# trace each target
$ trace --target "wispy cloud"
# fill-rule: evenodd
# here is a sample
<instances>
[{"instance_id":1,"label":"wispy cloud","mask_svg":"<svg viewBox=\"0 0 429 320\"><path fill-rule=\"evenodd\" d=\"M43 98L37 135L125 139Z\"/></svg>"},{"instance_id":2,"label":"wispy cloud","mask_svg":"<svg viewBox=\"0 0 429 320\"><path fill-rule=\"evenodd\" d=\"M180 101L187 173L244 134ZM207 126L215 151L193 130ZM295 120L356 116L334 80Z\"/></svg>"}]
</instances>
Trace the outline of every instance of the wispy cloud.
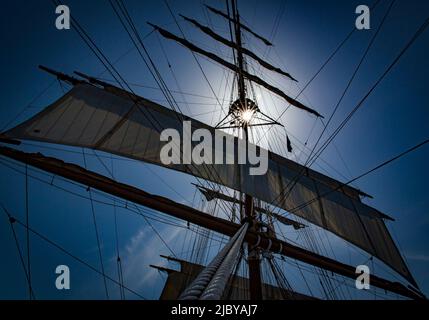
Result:
<instances>
[{"instance_id":1,"label":"wispy cloud","mask_svg":"<svg viewBox=\"0 0 429 320\"><path fill-rule=\"evenodd\" d=\"M153 285L157 279L156 275L158 271L156 269L149 267L149 264L165 265L165 260L159 257L160 251L163 245L159 238L150 227L146 226L140 229L130 240L125 246L125 253L123 257L123 265L124 279L126 283L132 283L135 288L147 287ZM170 245L174 242L181 229L177 228L173 230L167 229L171 232L160 232L161 235L166 243Z\"/></svg>"},{"instance_id":2,"label":"wispy cloud","mask_svg":"<svg viewBox=\"0 0 429 320\"><path fill-rule=\"evenodd\" d=\"M159 277L157 275L158 271L150 266L150 264L164 266L169 262L159 256L161 254L171 254L166 250L165 246L150 226L144 224L120 249L124 281L125 286L141 294L146 297L151 294L151 290L158 286ZM104 289L100 277L90 277L82 286L76 287L78 298L90 294L95 297L104 297ZM177 242L180 235L181 228L174 229L167 227L156 227L156 229L165 241L171 248L175 242ZM105 261L106 274L118 281L117 275L116 252ZM119 292L116 285L113 287L109 281L109 293ZM126 291L128 298L135 298L133 295Z\"/></svg>"}]
</instances>

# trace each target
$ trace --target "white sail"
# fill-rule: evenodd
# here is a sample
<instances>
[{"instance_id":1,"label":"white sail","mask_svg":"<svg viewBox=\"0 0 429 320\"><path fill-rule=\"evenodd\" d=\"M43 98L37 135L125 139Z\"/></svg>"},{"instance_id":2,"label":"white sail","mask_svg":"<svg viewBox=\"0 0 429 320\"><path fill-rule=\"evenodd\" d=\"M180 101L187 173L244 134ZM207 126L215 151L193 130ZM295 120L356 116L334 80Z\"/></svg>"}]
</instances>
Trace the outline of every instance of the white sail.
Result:
<instances>
[{"instance_id":1,"label":"white sail","mask_svg":"<svg viewBox=\"0 0 429 320\"><path fill-rule=\"evenodd\" d=\"M340 182L308 168L304 168L304 174L295 185L288 197L278 197L281 192L288 189L289 185L303 169L301 165L273 153L269 153L268 172L264 175L249 175L248 166L239 164L165 165L160 161L160 151L166 142L160 141L160 131L171 127L182 133L183 120L192 120L192 131L202 127L214 133L214 128L195 120L183 116L158 104L142 98L133 96L113 87L101 88L88 84L78 84L57 101L27 121L4 133L8 137L15 139L34 140L52 143L91 148L159 165L200 177L242 192L289 211L320 196L318 200L313 202L292 213L335 234L375 256L413 283L413 279L390 235L383 220L386 216L360 201L361 192L349 186L342 187Z\"/></svg>"}]
</instances>

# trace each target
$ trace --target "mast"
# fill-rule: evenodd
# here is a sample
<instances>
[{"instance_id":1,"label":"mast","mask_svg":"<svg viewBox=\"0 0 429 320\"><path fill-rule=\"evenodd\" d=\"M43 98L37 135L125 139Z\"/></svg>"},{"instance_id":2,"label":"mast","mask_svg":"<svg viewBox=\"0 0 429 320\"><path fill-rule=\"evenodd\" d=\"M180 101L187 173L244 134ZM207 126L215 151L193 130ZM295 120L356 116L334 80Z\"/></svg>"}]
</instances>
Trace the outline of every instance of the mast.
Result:
<instances>
[{"instance_id":1,"label":"mast","mask_svg":"<svg viewBox=\"0 0 429 320\"><path fill-rule=\"evenodd\" d=\"M236 51L238 70L237 74L238 84L238 92L239 100L243 109L246 109L247 100L246 99L246 93L245 80L243 75L244 67L244 62L243 53L241 49L242 45L239 15L235 0L231 0L234 24L236 43ZM251 300L262 300L262 286L260 266L261 261L259 252L257 247L251 247L249 244L248 249L249 283L250 289L250 296ZM258 232L258 227L257 218L254 211L253 204L253 197L245 193L244 215L249 222L253 231ZM246 150L248 150L248 145L249 141L248 134L248 123L244 121L242 129L245 135L246 143Z\"/></svg>"},{"instance_id":2,"label":"mast","mask_svg":"<svg viewBox=\"0 0 429 320\"><path fill-rule=\"evenodd\" d=\"M27 153L6 147L0 146L0 155L76 182L89 187L94 188L106 193L164 213L225 235L231 237L240 229L241 225L208 214L161 196L151 194L135 187L118 182L97 173L93 172L74 164L67 163L57 159L44 156L39 153ZM355 280L356 279L355 266L348 265L307 250L276 238L269 238L265 235L259 235L252 230L248 230L244 239L249 245L257 243L262 247L273 253L278 253L303 262ZM375 275L371 275L371 285L415 300L426 299L422 293L410 286L405 286L398 282L381 278Z\"/></svg>"},{"instance_id":3,"label":"mast","mask_svg":"<svg viewBox=\"0 0 429 320\"><path fill-rule=\"evenodd\" d=\"M315 265L320 264L328 270L334 270L340 274L353 277L353 268L335 262L320 256L310 254L302 250L288 246L287 244L272 236L268 235L261 241L263 234L261 226L262 221L256 212L259 205L255 205L253 197L248 194L244 190L241 194L240 204L243 202L241 226L234 226L230 225L228 228L243 229L249 225L249 229L241 233L243 239L248 242L249 271L250 295L252 300L257 300L262 299L262 286L260 265L261 261L261 249L265 252L276 250L276 252L296 258L300 258L304 261ZM244 60L245 50L242 46L240 17L239 16L236 1L231 0L235 37L235 46L236 56L235 65L232 65L236 74L238 86L238 100L232 106L238 107L240 111L244 112L253 108L256 104L252 105L247 97L246 83L245 80L252 81L247 75L246 61ZM141 193L139 199L143 203L168 211L168 214L184 217L189 217L189 209L182 207L183 211L175 204L159 197L147 194ZM202 224L209 224L208 228L214 230L218 229L223 230L228 227L221 221L217 221L218 225L216 227L211 224L208 218L199 214L199 219L194 219ZM239 127L245 136L246 146L246 150L248 150L249 140L248 136L250 124L250 121L243 121ZM119 191L106 186L105 182L91 175L88 179L93 183L115 192ZM63 74L57 74L58 78L63 81L69 81L73 86L84 81L71 78L65 78ZM96 83L103 86L106 91L107 87L114 88L113 86L107 85L84 75L77 74L87 79L91 83ZM391 287L392 283L379 279L378 284L385 287ZM403 287L398 287L393 284L394 289L403 293ZM78 178L72 174L73 179ZM126 94L129 99L131 94ZM234 233L228 232L230 236ZM71 173L66 170L66 174ZM128 192L126 196L131 196ZM126 119L124 116L121 120ZM95 146L99 146L98 142ZM122 187L120 192L123 192Z\"/></svg>"}]
</instances>

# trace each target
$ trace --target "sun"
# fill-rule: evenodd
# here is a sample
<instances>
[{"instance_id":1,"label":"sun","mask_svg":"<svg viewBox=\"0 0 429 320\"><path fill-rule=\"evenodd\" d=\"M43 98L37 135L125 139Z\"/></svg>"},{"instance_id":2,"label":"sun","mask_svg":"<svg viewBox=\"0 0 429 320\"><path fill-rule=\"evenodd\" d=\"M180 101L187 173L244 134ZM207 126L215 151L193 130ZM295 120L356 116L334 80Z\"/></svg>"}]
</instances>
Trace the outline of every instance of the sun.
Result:
<instances>
[{"instance_id":1,"label":"sun","mask_svg":"<svg viewBox=\"0 0 429 320\"><path fill-rule=\"evenodd\" d=\"M247 110L243 110L240 115L240 119L245 123L250 123L255 113L255 110L251 109L245 109Z\"/></svg>"}]
</instances>

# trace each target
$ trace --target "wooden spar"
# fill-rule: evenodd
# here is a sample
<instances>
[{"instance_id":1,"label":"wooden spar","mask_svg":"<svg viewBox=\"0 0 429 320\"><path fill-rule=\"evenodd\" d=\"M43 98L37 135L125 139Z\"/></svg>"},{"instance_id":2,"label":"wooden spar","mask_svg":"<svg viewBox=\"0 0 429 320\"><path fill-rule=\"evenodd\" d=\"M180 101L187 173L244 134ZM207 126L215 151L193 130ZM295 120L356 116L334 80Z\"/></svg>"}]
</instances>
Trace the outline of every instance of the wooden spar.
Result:
<instances>
[{"instance_id":1,"label":"wooden spar","mask_svg":"<svg viewBox=\"0 0 429 320\"><path fill-rule=\"evenodd\" d=\"M18 140L15 140L3 135L0 132L0 142L14 145L19 145L22 143Z\"/></svg>"},{"instance_id":2,"label":"wooden spar","mask_svg":"<svg viewBox=\"0 0 429 320\"><path fill-rule=\"evenodd\" d=\"M72 85L76 85L78 84L85 83L84 81L77 79L68 75L51 69L41 65L39 65L39 69L43 70L44 71L57 77L57 79L68 83Z\"/></svg>"},{"instance_id":3,"label":"wooden spar","mask_svg":"<svg viewBox=\"0 0 429 320\"><path fill-rule=\"evenodd\" d=\"M188 206L173 201L167 198L151 194L132 186L115 181L97 173L85 169L77 165L64 162L55 158L47 157L39 153L27 153L7 147L0 147L0 155L7 157L82 184L112 195L161 212L228 236L234 235L240 227L240 225L205 213ZM259 246L272 252L281 254L352 279L356 279L355 267L347 265L280 240L275 238L269 238L251 231L246 234L245 241L251 245L259 242ZM413 299L426 299L423 295L414 289L409 289L402 284L371 275L371 285Z\"/></svg>"},{"instance_id":4,"label":"wooden spar","mask_svg":"<svg viewBox=\"0 0 429 320\"><path fill-rule=\"evenodd\" d=\"M234 49L239 49L236 43L225 38L219 35L212 30L206 26L202 25L197 21L193 19L187 17L183 15L180 15L182 18L191 23L198 28L203 32L211 37L215 40ZM263 59L256 55L255 53L244 47L241 47L242 52L256 61L261 65L267 69L278 73L282 75L287 77L293 81L299 82L294 78L288 73L279 68L274 66L267 62Z\"/></svg>"},{"instance_id":5,"label":"wooden spar","mask_svg":"<svg viewBox=\"0 0 429 320\"><path fill-rule=\"evenodd\" d=\"M199 191L204 195L207 201L210 201L216 198L222 200L233 203L239 203L244 206L244 202L239 200L235 198L197 184L191 183L196 186ZM268 216L272 216L280 222L286 225L290 225L294 227L294 229L298 229L305 228L305 225L296 221L261 207L254 206L254 211L259 212Z\"/></svg>"},{"instance_id":6,"label":"wooden spar","mask_svg":"<svg viewBox=\"0 0 429 320\"><path fill-rule=\"evenodd\" d=\"M181 38L162 28L149 22L147 23L154 28L165 38L173 40L181 44L186 47L192 51L202 55L218 63L235 72L239 71L237 66L225 60L213 53L203 49L197 46L185 39ZM241 72L245 78L251 81L264 87L268 90L272 92L281 97L290 104L298 108L306 111L318 117L324 118L323 116L315 110L311 109L295 99L292 98L278 88L268 83L261 78L244 70L239 72Z\"/></svg>"},{"instance_id":7,"label":"wooden spar","mask_svg":"<svg viewBox=\"0 0 429 320\"><path fill-rule=\"evenodd\" d=\"M240 24L240 27L250 33L257 38L261 40L264 44L268 46L272 46L272 43L268 41L268 40L257 34L248 27L246 25ZM236 23L236 21L223 12L207 5L205 5L210 11L221 16L230 21L234 23Z\"/></svg>"}]
</instances>

